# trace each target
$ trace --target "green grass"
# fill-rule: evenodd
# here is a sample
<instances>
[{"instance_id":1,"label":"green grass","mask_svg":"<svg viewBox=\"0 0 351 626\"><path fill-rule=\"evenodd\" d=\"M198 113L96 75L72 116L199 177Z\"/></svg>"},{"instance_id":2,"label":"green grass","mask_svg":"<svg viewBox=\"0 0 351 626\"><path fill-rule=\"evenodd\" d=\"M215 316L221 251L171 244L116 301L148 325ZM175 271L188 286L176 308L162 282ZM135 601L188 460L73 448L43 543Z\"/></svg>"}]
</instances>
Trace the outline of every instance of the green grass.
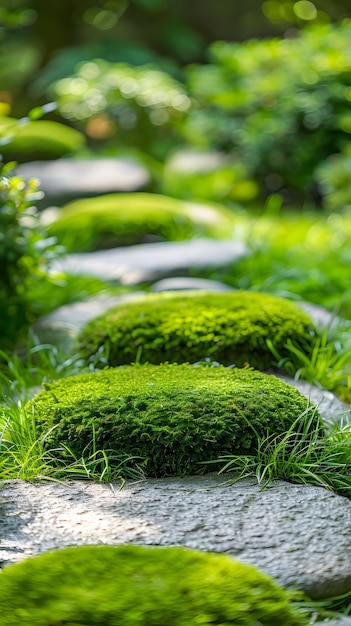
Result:
<instances>
[{"instance_id":1,"label":"green grass","mask_svg":"<svg viewBox=\"0 0 351 626\"><path fill-rule=\"evenodd\" d=\"M94 432L92 432L92 445L89 453L83 450L81 456L76 455L65 445L65 460L63 464L59 459L59 453L63 448L49 449L45 442L50 435L50 429L42 435L38 435L34 417L23 406L13 403L5 407L0 407L0 480L22 479L26 481L41 480L86 479L103 482L114 482L121 481L122 486L126 478L139 480L144 478L142 467L142 458L138 466L138 459L130 458L125 455L116 455L113 451L97 449L94 438Z\"/></svg>"},{"instance_id":2,"label":"green grass","mask_svg":"<svg viewBox=\"0 0 351 626\"><path fill-rule=\"evenodd\" d=\"M295 345L289 340L284 347L290 355L282 358L272 341L268 340L267 344L277 361L277 366L282 368L294 378L305 380L321 388L341 394L346 400L350 385L351 363L351 347L350 336L345 332L345 328L350 332L350 324L342 324L325 327L321 333L314 338L312 344L305 343L302 347Z\"/></svg>"},{"instance_id":3,"label":"green grass","mask_svg":"<svg viewBox=\"0 0 351 626\"><path fill-rule=\"evenodd\" d=\"M315 428L314 409L307 409L292 425L283 435L269 435L262 437L258 436L258 450L252 454L230 455L222 458L223 466L218 473L234 472L235 476L227 481L228 485L248 477L255 477L262 490L274 480L284 480L288 482L313 485L322 487L346 497L351 498L351 424L335 424L329 432L323 433Z\"/></svg>"},{"instance_id":4,"label":"green grass","mask_svg":"<svg viewBox=\"0 0 351 626\"><path fill-rule=\"evenodd\" d=\"M271 211L268 203L263 212L254 214L242 213L236 216L237 224L234 234L239 240L247 242L251 254L234 264L218 270L193 270L191 274L223 281L236 288L257 290L298 300L305 300L318 304L351 320L351 294L349 272L351 257L351 223L349 214L329 214L310 210L279 213Z\"/></svg>"},{"instance_id":5,"label":"green grass","mask_svg":"<svg viewBox=\"0 0 351 626\"><path fill-rule=\"evenodd\" d=\"M120 481L124 482L125 478L142 479L144 475L141 460L121 455L117 457L115 453L99 449L95 444L95 434L92 430L92 440L88 451L84 450L80 456L76 455L65 445L65 463L60 462L59 454L63 449L49 449L45 442L50 435L50 430L38 435L34 416L24 408L25 403L36 393L42 384L55 379L95 370L96 361L85 362L78 354L68 357L51 344L37 344L34 337L30 337L26 350L21 354L8 354L0 350L0 480L20 478L28 481L46 479L60 480L65 478L88 479L107 482Z\"/></svg>"}]
</instances>

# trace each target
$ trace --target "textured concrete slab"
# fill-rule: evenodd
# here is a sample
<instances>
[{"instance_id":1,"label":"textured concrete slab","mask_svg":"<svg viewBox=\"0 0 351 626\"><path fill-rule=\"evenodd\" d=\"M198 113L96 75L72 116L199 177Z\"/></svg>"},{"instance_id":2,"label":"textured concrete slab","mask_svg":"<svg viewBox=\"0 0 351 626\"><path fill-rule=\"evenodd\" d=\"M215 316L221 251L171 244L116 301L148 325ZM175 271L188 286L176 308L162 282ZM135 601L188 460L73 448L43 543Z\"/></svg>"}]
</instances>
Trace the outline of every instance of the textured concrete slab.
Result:
<instances>
[{"instance_id":1,"label":"textured concrete slab","mask_svg":"<svg viewBox=\"0 0 351 626\"><path fill-rule=\"evenodd\" d=\"M221 477L209 474L201 477L154 479L137 483L128 482L124 489L118 490L119 484L107 485L75 481L64 483L43 482L35 485L18 480L4 482L0 494L0 561L4 564L18 561L30 555L40 553L49 549L72 545L104 543L108 544L179 545L206 551L222 552L254 564L274 577L285 586L297 585L315 599L348 592L351 588L351 501L320 488L277 481L261 492L255 480L247 479L233 485L223 484L228 475Z\"/></svg>"},{"instance_id":2,"label":"textured concrete slab","mask_svg":"<svg viewBox=\"0 0 351 626\"><path fill-rule=\"evenodd\" d=\"M34 177L40 179L40 188L46 195L39 203L40 208L56 205L60 206L68 201L79 198L116 192L131 192L143 189L150 183L150 177L146 169L131 159L123 158L101 158L99 159L60 159L53 161L37 161L20 165L16 168L19 175L26 179Z\"/></svg>"}]
</instances>

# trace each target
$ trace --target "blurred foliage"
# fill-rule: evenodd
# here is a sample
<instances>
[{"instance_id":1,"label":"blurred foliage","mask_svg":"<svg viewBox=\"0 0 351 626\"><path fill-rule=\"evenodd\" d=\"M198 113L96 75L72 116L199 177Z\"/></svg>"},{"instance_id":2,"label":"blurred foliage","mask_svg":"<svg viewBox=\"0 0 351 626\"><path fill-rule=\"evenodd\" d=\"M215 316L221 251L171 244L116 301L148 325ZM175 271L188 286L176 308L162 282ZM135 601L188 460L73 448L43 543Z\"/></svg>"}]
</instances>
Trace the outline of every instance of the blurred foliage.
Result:
<instances>
[{"instance_id":1,"label":"blurred foliage","mask_svg":"<svg viewBox=\"0 0 351 626\"><path fill-rule=\"evenodd\" d=\"M161 180L161 187L164 193L180 198L221 202L228 201L246 204L256 198L260 189L255 181L249 177L248 171L243 163L218 152L199 152L187 150L174 152L166 161Z\"/></svg>"},{"instance_id":2,"label":"blurred foliage","mask_svg":"<svg viewBox=\"0 0 351 626\"><path fill-rule=\"evenodd\" d=\"M40 227L36 208L34 204L37 199L41 197L41 193L38 189L38 181L32 180L26 182L11 171L14 165L10 163L0 168L0 264L1 268L0 285L0 341L1 349L7 349L28 326L35 317L36 311L40 304L32 300L31 289L37 283L48 279L47 271L49 263L59 252L54 239L48 239Z\"/></svg>"},{"instance_id":3,"label":"blurred foliage","mask_svg":"<svg viewBox=\"0 0 351 626\"><path fill-rule=\"evenodd\" d=\"M206 172L206 186L200 173L170 175L159 190L181 196L250 203L260 189L263 197L278 191L287 202L320 202L329 184L319 166L332 154L341 153L351 129L349 106L351 101L350 45L349 0L218 0L215 4L210 0L126 0L8 0L3 0L0 9L0 43L4 44L0 53L0 101L12 103L14 117L22 115L32 106L57 97L60 108L54 119L65 119L86 133L93 150L120 150L133 148L162 161L173 150L187 143L194 150L222 151L225 159L218 171ZM184 88L184 64L197 63L188 70L188 86ZM211 45L209 63L206 56L207 45L214 40L223 40Z\"/></svg>"},{"instance_id":4,"label":"blurred foliage","mask_svg":"<svg viewBox=\"0 0 351 626\"><path fill-rule=\"evenodd\" d=\"M324 205L330 210L340 210L351 209L351 143L345 145L343 153L331 155L325 162L324 161L316 171L316 179L320 186L320 190L324 200Z\"/></svg>"},{"instance_id":5,"label":"blurred foliage","mask_svg":"<svg viewBox=\"0 0 351 626\"><path fill-rule=\"evenodd\" d=\"M219 149L240 158L251 174L260 184L264 195L279 191L286 199L295 201L305 197L315 202L317 190L314 179L315 168L331 154L339 152L348 141L351 130L351 21L346 20L339 25L319 25L300 32L299 37L284 39L252 40L242 44L218 42L210 46L211 62L206 65L191 67L189 73L189 92L195 103L183 128L187 140L203 149Z\"/></svg>"},{"instance_id":6,"label":"blurred foliage","mask_svg":"<svg viewBox=\"0 0 351 626\"><path fill-rule=\"evenodd\" d=\"M5 161L15 160L19 162L24 162L39 159L53 159L58 158L68 153L73 152L83 147L85 143L84 136L76 130L59 123L48 120L33 120L28 117L18 120L14 118L5 116L0 117L0 150ZM37 110L41 113L45 107L37 107ZM33 109L35 119L35 109Z\"/></svg>"},{"instance_id":7,"label":"blurred foliage","mask_svg":"<svg viewBox=\"0 0 351 626\"><path fill-rule=\"evenodd\" d=\"M309 211L301 215L296 212L280 212L272 200L267 203L265 212L260 215L247 215L244 211L236 216L236 226L234 237L248 244L251 254L229 267L218 270L192 272L193 275L220 280L236 288L243 289L251 289L299 300L300 299L318 304L346 318L351 319L350 265L351 261L351 212L328 214Z\"/></svg>"},{"instance_id":8,"label":"blurred foliage","mask_svg":"<svg viewBox=\"0 0 351 626\"><path fill-rule=\"evenodd\" d=\"M54 85L53 94L58 103L60 113L70 121L76 121L92 139L109 139L117 134L118 144L132 145L157 154L163 151L163 142L169 148L176 140L170 129L190 106L190 100L181 84L155 66L149 65L134 67L125 63L112 64L102 60L93 60L79 65L75 74L59 81Z\"/></svg>"},{"instance_id":9,"label":"blurred foliage","mask_svg":"<svg viewBox=\"0 0 351 626\"><path fill-rule=\"evenodd\" d=\"M312 2L305 0L270 0L263 2L259 0L217 0L214 6L212 0L194 0L190 3L186 0L51 0L2 0L0 8L0 43L6 43L6 48L0 54L0 91L4 90L10 99L19 94L30 99L33 77L40 78L42 70L52 63L60 78L74 71L74 63L99 57L115 62L144 63L155 60L172 59L174 68L185 63L205 61L207 44L215 40L241 41L253 37L282 36L288 31L303 27L307 24L341 20L349 14L349 0L316 0ZM15 114L22 115L30 106L29 102L22 103L17 100ZM8 67L12 67L17 70L11 73Z\"/></svg>"}]
</instances>

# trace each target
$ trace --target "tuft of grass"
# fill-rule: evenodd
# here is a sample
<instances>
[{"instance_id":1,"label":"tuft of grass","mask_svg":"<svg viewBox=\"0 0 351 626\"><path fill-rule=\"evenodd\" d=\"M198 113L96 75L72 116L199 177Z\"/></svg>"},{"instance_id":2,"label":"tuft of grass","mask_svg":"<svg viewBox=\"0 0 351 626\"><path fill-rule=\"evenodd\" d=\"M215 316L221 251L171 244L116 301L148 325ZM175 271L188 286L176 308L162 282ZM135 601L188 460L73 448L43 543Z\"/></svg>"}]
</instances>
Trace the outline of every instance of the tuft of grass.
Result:
<instances>
[{"instance_id":1,"label":"tuft of grass","mask_svg":"<svg viewBox=\"0 0 351 626\"><path fill-rule=\"evenodd\" d=\"M308 484L323 487L338 494L351 498L351 424L335 424L330 432L326 433L317 428L314 413L315 409L307 409L291 426L284 434L262 436L258 438L258 450L250 454L234 455L227 455L218 460L224 463L218 474L233 472L237 475L228 480L228 485L248 477L255 477L262 490L274 480L278 479L293 483Z\"/></svg>"},{"instance_id":2,"label":"tuft of grass","mask_svg":"<svg viewBox=\"0 0 351 626\"><path fill-rule=\"evenodd\" d=\"M85 372L93 371L106 365L106 361L102 357L101 351L88 360L82 358L79 353L68 356L59 350L57 346L47 343L39 343L36 336L30 335L26 346L21 350L10 354L0 349L0 402L5 403L20 399L24 401L33 396L40 386L53 380Z\"/></svg>"},{"instance_id":3,"label":"tuft of grass","mask_svg":"<svg viewBox=\"0 0 351 626\"><path fill-rule=\"evenodd\" d=\"M305 343L300 346L295 345L291 340L287 341L285 346L288 356L283 357L269 338L266 343L273 355L277 361L277 367L281 367L296 379L301 379L328 390L340 392L343 387L348 387L351 374L351 350L350 335L347 336L343 326L336 327L332 325L324 328L321 334L314 337L312 343ZM350 325L348 322L348 330Z\"/></svg>"},{"instance_id":4,"label":"tuft of grass","mask_svg":"<svg viewBox=\"0 0 351 626\"><path fill-rule=\"evenodd\" d=\"M92 440L89 445L89 454L85 448L79 457L72 452L67 445L54 449L48 449L46 442L51 433L51 429L38 436L34 416L22 406L12 402L11 405L0 409L0 481L12 479L22 479L26 481L40 480L85 479L103 482L115 482L120 481L122 487L126 478L141 480L145 478L142 467L143 459L124 455L117 455L112 451L97 448L94 428L92 432ZM59 455L63 450L65 454L65 462L59 460Z\"/></svg>"}]
</instances>

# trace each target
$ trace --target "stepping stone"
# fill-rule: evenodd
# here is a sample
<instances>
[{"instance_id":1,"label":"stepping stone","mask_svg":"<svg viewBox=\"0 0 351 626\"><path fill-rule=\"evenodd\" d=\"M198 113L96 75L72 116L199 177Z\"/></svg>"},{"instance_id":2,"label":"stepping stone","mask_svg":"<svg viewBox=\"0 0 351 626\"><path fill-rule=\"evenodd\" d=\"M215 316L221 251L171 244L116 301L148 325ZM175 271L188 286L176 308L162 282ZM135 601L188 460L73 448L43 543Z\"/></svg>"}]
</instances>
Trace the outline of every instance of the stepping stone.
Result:
<instances>
[{"instance_id":1,"label":"stepping stone","mask_svg":"<svg viewBox=\"0 0 351 626\"><path fill-rule=\"evenodd\" d=\"M40 188L45 194L45 198L37 204L41 208L56 205L61 205L73 199L117 192L130 192L144 189L150 182L150 178L146 169L136 162L126 158L103 158L99 159L62 159L48 162L44 161L36 161L16 167L18 175L26 179L34 177L40 180Z\"/></svg>"},{"instance_id":2,"label":"stepping stone","mask_svg":"<svg viewBox=\"0 0 351 626\"><path fill-rule=\"evenodd\" d=\"M95 544L140 544L144 545L181 546L208 551L225 553L257 566L277 579L280 584L287 587L296 585L315 600L351 591L351 502L322 488L275 481L262 492L254 479L246 479L233 485L223 484L231 475L217 476L210 474L204 476L179 478L153 479L142 482L127 481L126 486L120 490L120 484L108 485L78 481L59 483L45 482L30 484L20 480L3 481L1 493L0 560L4 564L20 561L27 556L70 545Z\"/></svg>"},{"instance_id":3,"label":"stepping stone","mask_svg":"<svg viewBox=\"0 0 351 626\"><path fill-rule=\"evenodd\" d=\"M331 620L327 622L322 622L326 625L324 626L351 626L351 618L350 618L346 616L340 619Z\"/></svg>"},{"instance_id":4,"label":"stepping stone","mask_svg":"<svg viewBox=\"0 0 351 626\"><path fill-rule=\"evenodd\" d=\"M174 277L160 280L155 283L151 287L151 291L156 293L166 291L198 290L215 291L232 291L235 289L221 282L212 280L188 277Z\"/></svg>"},{"instance_id":5,"label":"stepping stone","mask_svg":"<svg viewBox=\"0 0 351 626\"><path fill-rule=\"evenodd\" d=\"M49 314L41 318L33 325L32 330L41 343L49 343L58 346L62 351L69 352L79 331L89 320L102 314L110 308L128 301L133 301L146 293L139 291L128 294L117 296L99 295L89 299L60 307Z\"/></svg>"},{"instance_id":6,"label":"stepping stone","mask_svg":"<svg viewBox=\"0 0 351 626\"><path fill-rule=\"evenodd\" d=\"M306 381L294 379L286 375L279 374L279 377L287 383L294 386L304 396L310 399L311 403L317 407L325 423L330 427L336 422L345 424L347 423L351 423L351 414L350 405L344 402L331 392L317 387Z\"/></svg>"},{"instance_id":7,"label":"stepping stone","mask_svg":"<svg viewBox=\"0 0 351 626\"><path fill-rule=\"evenodd\" d=\"M144 244L86 253L69 254L53 264L53 269L71 274L95 276L104 280L113 280L118 281L124 285L135 285L139 283L179 274L190 268L209 268L221 267L237 261L249 253L247 247L243 243L231 240L216 240L204 238L180 242L161 242Z\"/></svg>"},{"instance_id":8,"label":"stepping stone","mask_svg":"<svg viewBox=\"0 0 351 626\"><path fill-rule=\"evenodd\" d=\"M296 301L296 304L311 316L315 324L319 328L323 328L323 327L336 325L342 320L337 316L333 313L322 307L313 303L308 302L304 301Z\"/></svg>"}]
</instances>

